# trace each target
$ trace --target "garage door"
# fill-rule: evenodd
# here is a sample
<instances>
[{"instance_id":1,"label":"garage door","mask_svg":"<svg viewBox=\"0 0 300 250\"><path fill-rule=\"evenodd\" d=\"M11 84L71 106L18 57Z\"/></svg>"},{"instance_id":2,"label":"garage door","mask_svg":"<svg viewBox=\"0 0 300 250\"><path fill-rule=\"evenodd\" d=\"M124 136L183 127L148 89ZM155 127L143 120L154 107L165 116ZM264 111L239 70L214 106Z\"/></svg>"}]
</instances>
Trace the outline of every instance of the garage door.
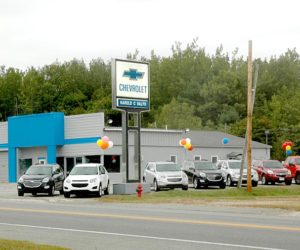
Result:
<instances>
[{"instance_id":1,"label":"garage door","mask_svg":"<svg viewBox=\"0 0 300 250\"><path fill-rule=\"evenodd\" d=\"M0 152L0 182L8 182L8 152L6 151L4 152Z\"/></svg>"}]
</instances>

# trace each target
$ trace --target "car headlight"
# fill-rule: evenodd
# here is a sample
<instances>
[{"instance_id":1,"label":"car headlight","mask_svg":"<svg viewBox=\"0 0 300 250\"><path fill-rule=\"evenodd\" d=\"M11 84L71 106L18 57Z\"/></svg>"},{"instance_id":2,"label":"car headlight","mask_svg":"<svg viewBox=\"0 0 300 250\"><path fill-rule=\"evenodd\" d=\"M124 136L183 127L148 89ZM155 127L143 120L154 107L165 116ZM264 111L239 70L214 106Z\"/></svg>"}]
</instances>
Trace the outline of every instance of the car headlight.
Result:
<instances>
[{"instance_id":1,"label":"car headlight","mask_svg":"<svg viewBox=\"0 0 300 250\"><path fill-rule=\"evenodd\" d=\"M71 183L71 180L70 179L66 179L65 183L66 182L67 183Z\"/></svg>"},{"instance_id":2,"label":"car headlight","mask_svg":"<svg viewBox=\"0 0 300 250\"><path fill-rule=\"evenodd\" d=\"M273 175L275 173L271 170L267 170L267 173L271 175Z\"/></svg>"},{"instance_id":3,"label":"car headlight","mask_svg":"<svg viewBox=\"0 0 300 250\"><path fill-rule=\"evenodd\" d=\"M23 183L24 181L23 177L20 177L18 181L19 183Z\"/></svg>"},{"instance_id":4,"label":"car headlight","mask_svg":"<svg viewBox=\"0 0 300 250\"><path fill-rule=\"evenodd\" d=\"M221 173L223 178L226 178L226 174L223 172Z\"/></svg>"},{"instance_id":5,"label":"car headlight","mask_svg":"<svg viewBox=\"0 0 300 250\"><path fill-rule=\"evenodd\" d=\"M186 174L182 174L182 178L185 180L189 179L188 178Z\"/></svg>"},{"instance_id":6,"label":"car headlight","mask_svg":"<svg viewBox=\"0 0 300 250\"><path fill-rule=\"evenodd\" d=\"M41 181L44 183L45 183L49 182L50 178L48 177L45 178Z\"/></svg>"},{"instance_id":7,"label":"car headlight","mask_svg":"<svg viewBox=\"0 0 300 250\"><path fill-rule=\"evenodd\" d=\"M200 176L203 178L207 177L206 176L206 174L202 172L201 171Z\"/></svg>"},{"instance_id":8,"label":"car headlight","mask_svg":"<svg viewBox=\"0 0 300 250\"><path fill-rule=\"evenodd\" d=\"M166 176L164 175L160 175L159 174L158 179L166 179Z\"/></svg>"},{"instance_id":9,"label":"car headlight","mask_svg":"<svg viewBox=\"0 0 300 250\"><path fill-rule=\"evenodd\" d=\"M94 178L92 179L88 182L93 183L97 182L97 178Z\"/></svg>"}]
</instances>

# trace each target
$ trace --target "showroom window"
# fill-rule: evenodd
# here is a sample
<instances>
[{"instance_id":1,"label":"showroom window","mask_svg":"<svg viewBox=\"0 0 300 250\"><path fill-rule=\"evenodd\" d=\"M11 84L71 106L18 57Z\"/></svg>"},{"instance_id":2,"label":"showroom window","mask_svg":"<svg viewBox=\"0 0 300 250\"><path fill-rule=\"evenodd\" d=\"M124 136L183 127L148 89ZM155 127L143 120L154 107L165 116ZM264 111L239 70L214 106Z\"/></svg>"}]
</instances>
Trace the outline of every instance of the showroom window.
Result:
<instances>
[{"instance_id":1,"label":"showroom window","mask_svg":"<svg viewBox=\"0 0 300 250\"><path fill-rule=\"evenodd\" d=\"M177 156L175 155L171 155L170 158L171 162L177 163Z\"/></svg>"},{"instance_id":2,"label":"showroom window","mask_svg":"<svg viewBox=\"0 0 300 250\"><path fill-rule=\"evenodd\" d=\"M218 156L211 156L211 159L213 163L217 163L218 159Z\"/></svg>"},{"instance_id":3,"label":"showroom window","mask_svg":"<svg viewBox=\"0 0 300 250\"><path fill-rule=\"evenodd\" d=\"M104 155L104 165L108 172L115 173L119 173L120 171L120 155Z\"/></svg>"},{"instance_id":4,"label":"showroom window","mask_svg":"<svg viewBox=\"0 0 300 250\"><path fill-rule=\"evenodd\" d=\"M99 155L87 155L89 156L85 156L85 162L88 163L101 163L101 156Z\"/></svg>"},{"instance_id":5,"label":"showroom window","mask_svg":"<svg viewBox=\"0 0 300 250\"><path fill-rule=\"evenodd\" d=\"M194 158L195 161L200 161L201 159L201 155L195 155Z\"/></svg>"}]
</instances>

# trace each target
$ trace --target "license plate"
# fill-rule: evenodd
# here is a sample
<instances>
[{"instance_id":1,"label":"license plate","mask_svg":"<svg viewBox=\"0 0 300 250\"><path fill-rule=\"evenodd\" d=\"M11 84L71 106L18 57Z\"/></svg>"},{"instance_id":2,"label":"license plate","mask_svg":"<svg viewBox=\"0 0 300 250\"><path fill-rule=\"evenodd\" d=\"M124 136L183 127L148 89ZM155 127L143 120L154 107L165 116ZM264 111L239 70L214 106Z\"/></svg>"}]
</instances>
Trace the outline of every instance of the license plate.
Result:
<instances>
[{"instance_id":1,"label":"license plate","mask_svg":"<svg viewBox=\"0 0 300 250\"><path fill-rule=\"evenodd\" d=\"M284 177L279 177L279 181L284 181Z\"/></svg>"}]
</instances>

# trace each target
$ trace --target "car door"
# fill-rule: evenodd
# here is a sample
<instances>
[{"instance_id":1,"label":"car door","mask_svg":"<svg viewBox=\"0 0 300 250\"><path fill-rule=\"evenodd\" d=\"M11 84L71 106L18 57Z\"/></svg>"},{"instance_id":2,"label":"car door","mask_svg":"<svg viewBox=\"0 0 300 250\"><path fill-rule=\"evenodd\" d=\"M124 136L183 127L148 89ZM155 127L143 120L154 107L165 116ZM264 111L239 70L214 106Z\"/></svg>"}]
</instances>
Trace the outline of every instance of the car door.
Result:
<instances>
[{"instance_id":1,"label":"car door","mask_svg":"<svg viewBox=\"0 0 300 250\"><path fill-rule=\"evenodd\" d=\"M148 163L148 164L145 169L144 174L145 180L147 183L151 183L153 182L153 178L154 164L152 163Z\"/></svg>"},{"instance_id":2,"label":"car door","mask_svg":"<svg viewBox=\"0 0 300 250\"><path fill-rule=\"evenodd\" d=\"M108 175L107 175L104 167L103 166L99 166L99 170L101 185L102 183L102 188L107 188L108 182Z\"/></svg>"},{"instance_id":3,"label":"car door","mask_svg":"<svg viewBox=\"0 0 300 250\"><path fill-rule=\"evenodd\" d=\"M55 190L60 190L62 186L62 185L59 179L59 169L57 167L53 167L52 177L54 184Z\"/></svg>"},{"instance_id":4,"label":"car door","mask_svg":"<svg viewBox=\"0 0 300 250\"><path fill-rule=\"evenodd\" d=\"M154 184L154 180L156 175L156 165L155 163L151 163L150 165L149 163L149 170L147 174L147 182L152 184L153 182Z\"/></svg>"},{"instance_id":5,"label":"car door","mask_svg":"<svg viewBox=\"0 0 300 250\"><path fill-rule=\"evenodd\" d=\"M296 159L294 158L290 158L288 162L288 167L287 167L291 172L291 174L294 178L296 174Z\"/></svg>"},{"instance_id":6,"label":"car door","mask_svg":"<svg viewBox=\"0 0 300 250\"><path fill-rule=\"evenodd\" d=\"M223 161L221 166L221 170L225 173L226 179L229 174L229 169L228 165L226 161Z\"/></svg>"},{"instance_id":7,"label":"car door","mask_svg":"<svg viewBox=\"0 0 300 250\"><path fill-rule=\"evenodd\" d=\"M259 178L260 181L263 172L263 168L262 163L261 161L257 161L253 163L253 168L257 171Z\"/></svg>"},{"instance_id":8,"label":"car door","mask_svg":"<svg viewBox=\"0 0 300 250\"><path fill-rule=\"evenodd\" d=\"M195 173L194 169L195 171L194 164L191 162L186 162L184 166L184 171L188 177L189 184L190 183L192 183L193 179L194 171Z\"/></svg>"}]
</instances>

